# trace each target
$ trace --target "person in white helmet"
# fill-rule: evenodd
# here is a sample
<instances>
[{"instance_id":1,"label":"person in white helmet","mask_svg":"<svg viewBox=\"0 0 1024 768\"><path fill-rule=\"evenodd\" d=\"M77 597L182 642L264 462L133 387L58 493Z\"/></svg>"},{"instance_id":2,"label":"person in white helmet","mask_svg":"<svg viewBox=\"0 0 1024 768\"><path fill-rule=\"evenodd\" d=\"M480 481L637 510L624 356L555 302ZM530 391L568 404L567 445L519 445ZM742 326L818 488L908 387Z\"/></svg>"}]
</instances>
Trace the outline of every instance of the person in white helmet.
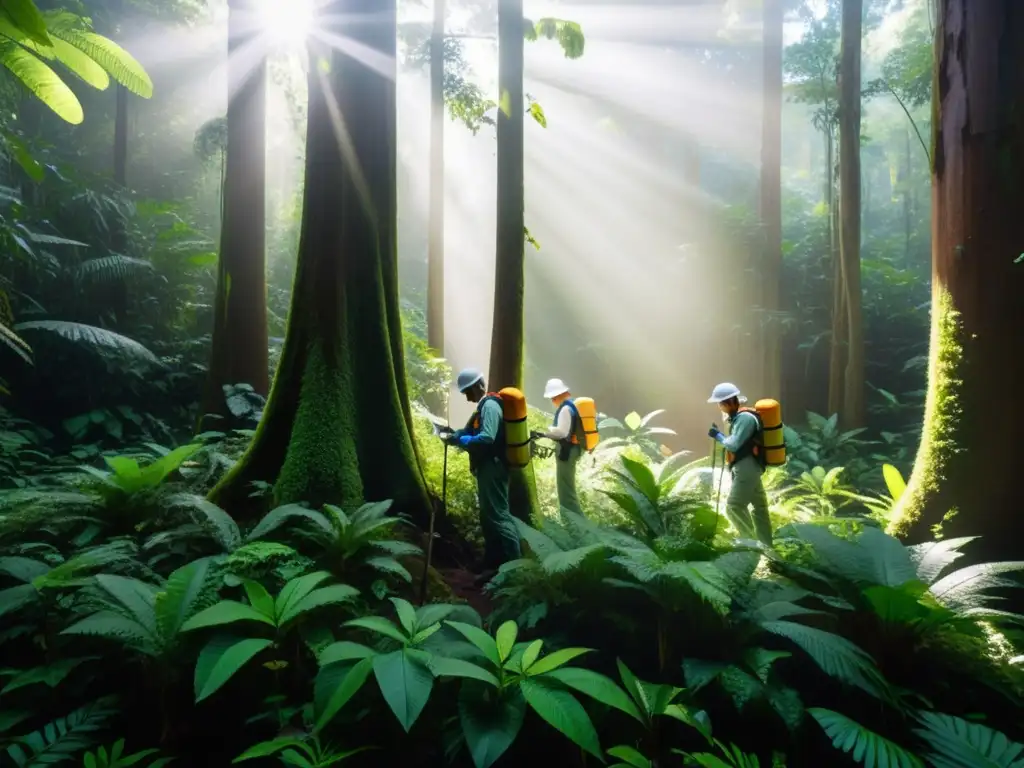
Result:
<instances>
[{"instance_id":1,"label":"person in white helmet","mask_svg":"<svg viewBox=\"0 0 1024 768\"><path fill-rule=\"evenodd\" d=\"M519 533L510 511L508 490L509 474L506 461L503 410L500 397L487 393L483 374L475 369L465 369L457 375L457 388L470 402L478 405L466 428L446 433L444 438L449 444L460 447L469 454L470 470L477 480L480 521L485 546L483 572L478 581L488 581L502 564L521 557Z\"/></svg>"},{"instance_id":2,"label":"person in white helmet","mask_svg":"<svg viewBox=\"0 0 1024 768\"><path fill-rule=\"evenodd\" d=\"M756 538L767 545L772 544L772 533L767 496L762 483L762 477L765 467L760 459L764 452L758 450L762 434L761 421L750 409L740 408L747 399L733 383L722 383L715 387L707 403L717 404L725 418L730 434L724 434L713 422L708 434L724 447L732 479L731 489L726 505L726 514L741 537Z\"/></svg>"},{"instance_id":3,"label":"person in white helmet","mask_svg":"<svg viewBox=\"0 0 1024 768\"><path fill-rule=\"evenodd\" d=\"M559 446L556 458L556 487L559 506L580 514L582 511L576 487L576 470L582 451L579 439L580 425L579 414L573 402L569 387L561 379L553 378L548 381L545 387L544 397L550 400L555 408L554 422L549 430L535 435L555 441Z\"/></svg>"}]
</instances>

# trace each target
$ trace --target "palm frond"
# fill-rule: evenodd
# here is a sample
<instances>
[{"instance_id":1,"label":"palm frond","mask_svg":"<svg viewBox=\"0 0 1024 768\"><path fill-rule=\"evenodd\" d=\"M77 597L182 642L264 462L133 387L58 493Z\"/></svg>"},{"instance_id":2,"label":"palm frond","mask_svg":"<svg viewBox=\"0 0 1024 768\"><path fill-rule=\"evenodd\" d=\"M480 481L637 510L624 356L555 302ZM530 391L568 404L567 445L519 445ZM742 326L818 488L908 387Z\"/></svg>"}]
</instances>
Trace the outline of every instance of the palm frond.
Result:
<instances>
[{"instance_id":1,"label":"palm frond","mask_svg":"<svg viewBox=\"0 0 1024 768\"><path fill-rule=\"evenodd\" d=\"M55 11L44 14L47 30L51 36L62 40L81 51L105 70L118 82L133 93L144 98L151 98L153 94L153 83L143 67L126 51L110 39L92 32L81 17L65 11Z\"/></svg>"},{"instance_id":2,"label":"palm frond","mask_svg":"<svg viewBox=\"0 0 1024 768\"><path fill-rule=\"evenodd\" d=\"M900 746L839 713L824 708L809 708L807 711L821 726L836 748L850 755L854 760L867 768L924 768L921 760Z\"/></svg>"},{"instance_id":3,"label":"palm frond","mask_svg":"<svg viewBox=\"0 0 1024 768\"><path fill-rule=\"evenodd\" d=\"M117 713L111 698L105 698L76 710L67 716L52 721L39 731L16 739L6 750L7 757L17 766L56 765L71 762L82 752L94 745L103 726Z\"/></svg>"},{"instance_id":4,"label":"palm frond","mask_svg":"<svg viewBox=\"0 0 1024 768\"><path fill-rule=\"evenodd\" d=\"M928 757L930 764L935 768L1024 768L1024 745L1012 741L1000 732L978 723L973 723L954 716L932 712L920 712L917 717L924 727L914 730L916 734L929 744L932 750Z\"/></svg>"},{"instance_id":5,"label":"palm frond","mask_svg":"<svg viewBox=\"0 0 1024 768\"><path fill-rule=\"evenodd\" d=\"M105 256L87 260L81 263L75 273L77 279L94 283L126 280L143 273L151 272L153 268L152 264L146 260L130 257L115 253Z\"/></svg>"},{"instance_id":6,"label":"palm frond","mask_svg":"<svg viewBox=\"0 0 1024 768\"><path fill-rule=\"evenodd\" d=\"M999 598L995 595L987 594L988 590L1004 588L1020 588L1020 582L1006 578L1001 574L1024 572L1024 562L1002 562L978 564L954 571L933 584L929 590L939 602L956 612L964 612L970 609L982 607Z\"/></svg>"},{"instance_id":7,"label":"palm frond","mask_svg":"<svg viewBox=\"0 0 1024 768\"><path fill-rule=\"evenodd\" d=\"M960 551L965 545L980 537L974 536L965 537L928 542L907 547L907 551L916 567L918 579L924 583L929 585L936 581L948 567L964 555Z\"/></svg>"},{"instance_id":8,"label":"palm frond","mask_svg":"<svg viewBox=\"0 0 1024 768\"><path fill-rule=\"evenodd\" d=\"M101 351L114 353L124 357L142 360L155 365L161 364L153 353L140 343L123 335L98 327L74 322L51 320L23 322L15 326L17 332L33 331L54 334L68 341L94 348Z\"/></svg>"}]
</instances>

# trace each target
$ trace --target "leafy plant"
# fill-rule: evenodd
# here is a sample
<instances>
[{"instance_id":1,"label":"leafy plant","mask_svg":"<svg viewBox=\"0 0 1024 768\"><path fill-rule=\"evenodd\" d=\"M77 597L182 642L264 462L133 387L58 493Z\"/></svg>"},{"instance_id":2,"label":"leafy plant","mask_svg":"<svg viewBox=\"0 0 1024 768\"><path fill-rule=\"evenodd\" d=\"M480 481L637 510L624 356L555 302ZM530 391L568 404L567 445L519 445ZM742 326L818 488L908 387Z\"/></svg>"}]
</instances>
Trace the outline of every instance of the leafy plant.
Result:
<instances>
[{"instance_id":1,"label":"leafy plant","mask_svg":"<svg viewBox=\"0 0 1024 768\"><path fill-rule=\"evenodd\" d=\"M666 427L652 426L651 422L666 411L660 408L641 417L637 412L631 412L621 421L611 417L605 417L600 420L598 428L601 433L612 431L613 435L617 432L622 435L602 439L596 450L603 451L633 446L654 460L665 456L660 436L676 435L675 431Z\"/></svg>"}]
</instances>

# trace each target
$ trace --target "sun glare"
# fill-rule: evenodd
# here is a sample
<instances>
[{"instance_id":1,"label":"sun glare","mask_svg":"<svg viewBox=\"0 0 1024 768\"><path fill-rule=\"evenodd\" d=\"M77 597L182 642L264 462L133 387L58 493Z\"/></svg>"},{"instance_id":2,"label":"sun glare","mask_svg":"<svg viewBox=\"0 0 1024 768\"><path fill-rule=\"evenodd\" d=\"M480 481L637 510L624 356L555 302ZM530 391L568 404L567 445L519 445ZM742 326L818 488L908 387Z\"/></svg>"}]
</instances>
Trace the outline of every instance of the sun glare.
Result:
<instances>
[{"instance_id":1,"label":"sun glare","mask_svg":"<svg viewBox=\"0 0 1024 768\"><path fill-rule=\"evenodd\" d=\"M270 38L278 44L291 46L301 44L311 32L314 18L314 0L262 0L259 7L262 26Z\"/></svg>"}]
</instances>

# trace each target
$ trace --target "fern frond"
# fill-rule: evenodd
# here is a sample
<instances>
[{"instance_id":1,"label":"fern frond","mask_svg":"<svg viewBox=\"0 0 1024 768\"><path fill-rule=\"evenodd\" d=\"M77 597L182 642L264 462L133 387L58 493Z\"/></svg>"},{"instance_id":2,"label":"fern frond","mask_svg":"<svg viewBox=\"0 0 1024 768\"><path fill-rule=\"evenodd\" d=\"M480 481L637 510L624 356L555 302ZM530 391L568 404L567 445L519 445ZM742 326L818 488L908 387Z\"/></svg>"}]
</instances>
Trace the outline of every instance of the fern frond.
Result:
<instances>
[{"instance_id":1,"label":"fern frond","mask_svg":"<svg viewBox=\"0 0 1024 768\"><path fill-rule=\"evenodd\" d=\"M99 327L73 322L49 320L20 323L14 327L17 332L36 331L54 334L70 342L81 344L101 350L118 354L127 358L139 359L158 366L159 361L153 353L140 343L120 334Z\"/></svg>"},{"instance_id":2,"label":"fern frond","mask_svg":"<svg viewBox=\"0 0 1024 768\"><path fill-rule=\"evenodd\" d=\"M185 621L204 607L203 603L210 580L210 560L206 558L189 563L172 573L168 578L165 589L156 595L154 606L155 617L160 636L166 640L172 640L177 635Z\"/></svg>"},{"instance_id":3,"label":"fern frond","mask_svg":"<svg viewBox=\"0 0 1024 768\"><path fill-rule=\"evenodd\" d=\"M799 647L827 674L861 689L874 696L881 696L884 686L884 680L870 655L848 640L840 636L826 631L789 621L767 621L760 625L765 631L786 638Z\"/></svg>"},{"instance_id":4,"label":"fern frond","mask_svg":"<svg viewBox=\"0 0 1024 768\"><path fill-rule=\"evenodd\" d=\"M988 590L1004 588L1020 588L1019 582L1002 577L1002 574L1020 572L1024 571L1024 562L1008 562L985 563L967 567L953 572L931 585L930 591L939 602L954 611L961 612L974 608L982 607L999 596L987 594Z\"/></svg>"},{"instance_id":5,"label":"fern frond","mask_svg":"<svg viewBox=\"0 0 1024 768\"><path fill-rule=\"evenodd\" d=\"M153 268L152 264L146 260L130 257L115 253L105 256L87 260L81 263L75 273L77 279L96 283L103 282L123 281L143 273L151 272Z\"/></svg>"},{"instance_id":6,"label":"fern frond","mask_svg":"<svg viewBox=\"0 0 1024 768\"><path fill-rule=\"evenodd\" d=\"M924 768L921 760L903 748L839 713L824 708L810 708L807 710L823 729L836 748L850 755L854 760L867 768Z\"/></svg>"},{"instance_id":7,"label":"fern frond","mask_svg":"<svg viewBox=\"0 0 1024 768\"><path fill-rule=\"evenodd\" d=\"M1024 768L1024 745L1012 741L1000 732L978 723L973 723L954 716L932 712L920 712L917 717L925 728L913 731L931 746L932 752L927 756L933 768Z\"/></svg>"},{"instance_id":8,"label":"fern frond","mask_svg":"<svg viewBox=\"0 0 1024 768\"><path fill-rule=\"evenodd\" d=\"M54 11L44 14L47 29L51 37L62 40L81 51L105 70L118 82L133 93L147 99L153 96L153 84L145 69L125 50L111 40L91 31L82 18L65 11Z\"/></svg>"},{"instance_id":9,"label":"fern frond","mask_svg":"<svg viewBox=\"0 0 1024 768\"><path fill-rule=\"evenodd\" d=\"M101 729L116 713L112 699L105 698L81 708L46 725L42 730L14 739L15 743L7 748L7 756L18 766L36 766L61 764L71 761L94 744Z\"/></svg>"},{"instance_id":10,"label":"fern frond","mask_svg":"<svg viewBox=\"0 0 1024 768\"><path fill-rule=\"evenodd\" d=\"M963 555L959 550L972 541L977 540L977 536L946 539L914 545L907 547L907 551L916 567L918 579L924 583L930 585L937 580L948 567Z\"/></svg>"},{"instance_id":11,"label":"fern frond","mask_svg":"<svg viewBox=\"0 0 1024 768\"><path fill-rule=\"evenodd\" d=\"M237 524L224 510L201 496L193 494L177 494L168 499L168 505L172 507L182 507L190 510L197 522L221 547L224 551L230 553L242 545L242 536Z\"/></svg>"}]
</instances>

